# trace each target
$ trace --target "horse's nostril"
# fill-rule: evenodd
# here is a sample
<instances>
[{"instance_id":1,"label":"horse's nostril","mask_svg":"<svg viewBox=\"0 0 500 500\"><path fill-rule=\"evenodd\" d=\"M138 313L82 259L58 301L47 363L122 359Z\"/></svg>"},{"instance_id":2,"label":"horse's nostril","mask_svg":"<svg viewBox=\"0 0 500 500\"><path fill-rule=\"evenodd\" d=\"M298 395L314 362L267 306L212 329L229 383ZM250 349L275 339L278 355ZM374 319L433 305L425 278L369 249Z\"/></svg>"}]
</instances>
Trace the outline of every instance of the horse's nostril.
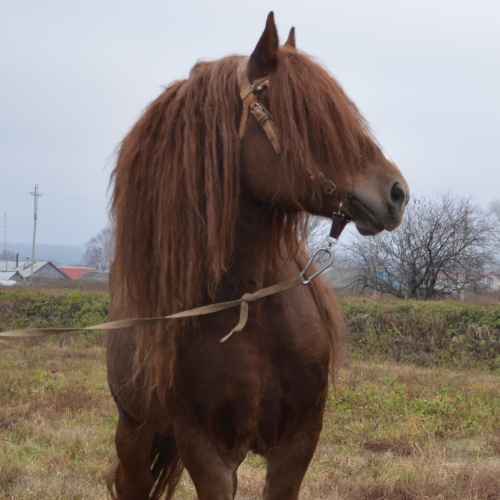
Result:
<instances>
[{"instance_id":1,"label":"horse's nostril","mask_svg":"<svg viewBox=\"0 0 500 500\"><path fill-rule=\"evenodd\" d=\"M391 200L393 203L401 206L404 202L406 197L406 193L404 189L401 185L401 184L397 182L392 186L390 196L391 196Z\"/></svg>"}]
</instances>

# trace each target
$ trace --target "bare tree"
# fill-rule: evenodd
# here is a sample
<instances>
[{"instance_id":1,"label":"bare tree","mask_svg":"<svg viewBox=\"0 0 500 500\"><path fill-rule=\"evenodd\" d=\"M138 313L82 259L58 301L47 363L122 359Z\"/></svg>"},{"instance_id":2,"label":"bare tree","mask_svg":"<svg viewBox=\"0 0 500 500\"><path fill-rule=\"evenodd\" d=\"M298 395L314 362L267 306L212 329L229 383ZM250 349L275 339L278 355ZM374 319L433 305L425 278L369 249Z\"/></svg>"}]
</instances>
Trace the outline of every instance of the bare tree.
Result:
<instances>
[{"instance_id":1,"label":"bare tree","mask_svg":"<svg viewBox=\"0 0 500 500\"><path fill-rule=\"evenodd\" d=\"M432 199L424 197L411 201L406 211L404 220L400 228L392 233L385 232L373 238L355 238L351 246L351 250L356 261L362 269L362 281L364 286L401 297L429 299L452 294L472 286L478 282L486 265L492 261L493 241L493 224L479 206L473 204L471 198L466 199L455 197L449 192Z\"/></svg>"},{"instance_id":2,"label":"bare tree","mask_svg":"<svg viewBox=\"0 0 500 500\"><path fill-rule=\"evenodd\" d=\"M489 204L488 209L488 214L492 220L493 228L494 226L493 236L496 243L496 250L493 255L495 261L492 268L495 272L500 273L500 255L498 251L500 244L500 199L495 199Z\"/></svg>"},{"instance_id":3,"label":"bare tree","mask_svg":"<svg viewBox=\"0 0 500 500\"><path fill-rule=\"evenodd\" d=\"M86 250L83 257L83 264L94 267L100 270L109 270L113 258L114 250L113 233L112 229L108 226L101 231L98 235L89 240L86 244Z\"/></svg>"},{"instance_id":4,"label":"bare tree","mask_svg":"<svg viewBox=\"0 0 500 500\"><path fill-rule=\"evenodd\" d=\"M496 221L497 225L498 224L500 223L500 200L496 199L489 204L488 209L488 213L493 216Z\"/></svg>"},{"instance_id":5,"label":"bare tree","mask_svg":"<svg viewBox=\"0 0 500 500\"><path fill-rule=\"evenodd\" d=\"M318 250L327 247L333 254L334 258L332 267L345 267L349 259L347 257L337 244L332 244L332 240L330 237L330 233L332 224L332 220L328 218L316 216L310 216L308 222L306 245L312 255ZM328 255L321 253L316 256L317 263L324 264L328 259Z\"/></svg>"},{"instance_id":6,"label":"bare tree","mask_svg":"<svg viewBox=\"0 0 500 500\"><path fill-rule=\"evenodd\" d=\"M491 202L488 207L488 215L492 218L494 227L495 228L494 232L494 236L499 244L500 242L500 233L499 229L500 225L500 200L496 199Z\"/></svg>"},{"instance_id":7,"label":"bare tree","mask_svg":"<svg viewBox=\"0 0 500 500\"><path fill-rule=\"evenodd\" d=\"M9 250L5 250L5 249L0 252L0 260L14 260L16 259L16 255L15 252Z\"/></svg>"},{"instance_id":8,"label":"bare tree","mask_svg":"<svg viewBox=\"0 0 500 500\"><path fill-rule=\"evenodd\" d=\"M311 253L312 253L328 244L329 234L330 230L331 220L323 217L315 216L310 216L308 220L307 235L307 239L306 243Z\"/></svg>"}]
</instances>

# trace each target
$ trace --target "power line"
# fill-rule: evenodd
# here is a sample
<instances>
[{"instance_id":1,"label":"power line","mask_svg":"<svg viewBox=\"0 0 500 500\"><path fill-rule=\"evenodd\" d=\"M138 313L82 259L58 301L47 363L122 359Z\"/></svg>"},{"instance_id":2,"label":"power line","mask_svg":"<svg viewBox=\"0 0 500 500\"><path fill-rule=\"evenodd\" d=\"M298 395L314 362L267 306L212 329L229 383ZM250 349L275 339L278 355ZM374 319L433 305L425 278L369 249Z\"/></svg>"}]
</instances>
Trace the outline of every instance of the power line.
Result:
<instances>
[{"instance_id":1,"label":"power line","mask_svg":"<svg viewBox=\"0 0 500 500\"><path fill-rule=\"evenodd\" d=\"M87 233L82 233L62 231L59 231L51 229L38 229L39 234L40 233L52 233L54 234L65 235L81 237L91 238L92 237L96 235L94 234L90 235ZM31 229L23 226L11 225L10 224L6 227L9 229L19 229L28 231ZM0 229L1 228L5 226L0 225Z\"/></svg>"},{"instance_id":2,"label":"power line","mask_svg":"<svg viewBox=\"0 0 500 500\"><path fill-rule=\"evenodd\" d=\"M36 183L34 192L11 192L15 189L21 189L29 185L6 186L0 187L3 191L7 189L11 191L1 196L2 200L17 198L23 198L31 194L34 198L34 222L33 231L32 260L34 263L36 244L37 232L42 235L44 240L52 240L70 244L74 244L83 245L82 239L88 240L96 235L94 234L90 235L85 233L71 232L49 229L51 228L44 229L37 227L38 198L42 195L38 192L40 185ZM91 199L83 199L78 197L61 195L46 193L44 189L44 197L46 196L89 203L107 204L107 201ZM24 226L8 225L5 220L4 229L6 233L8 228L9 234L27 236L27 233L30 229ZM66 190L102 196L102 193L88 191L69 188ZM59 186L51 186L43 184L44 186L51 187L55 189L66 189Z\"/></svg>"},{"instance_id":3,"label":"power line","mask_svg":"<svg viewBox=\"0 0 500 500\"><path fill-rule=\"evenodd\" d=\"M72 191L97 195L102 196L103 192L98 192L78 189L62 187L63 186L58 186L43 184L42 184L38 186L47 187L48 187L65 191ZM27 187L31 187L31 184L24 184L26 185L6 186L0 186L0 190L7 190L18 189Z\"/></svg>"},{"instance_id":4,"label":"power line","mask_svg":"<svg viewBox=\"0 0 500 500\"><path fill-rule=\"evenodd\" d=\"M107 203L107 201L92 200L84 199L77 198L64 196L58 195L49 194L45 194L45 196L61 198L73 200L89 202L98 203Z\"/></svg>"},{"instance_id":5,"label":"power line","mask_svg":"<svg viewBox=\"0 0 500 500\"><path fill-rule=\"evenodd\" d=\"M96 235L94 234L91 235L83 233L75 233L59 231L45 230L41 229L37 227L37 233L44 235L51 240L63 242L69 242L80 245L85 244L81 242L84 237L87 241L88 240ZM13 235L27 236L27 232L28 234L31 229L27 227L12 225L8 224L7 227L9 234ZM5 225L0 225L0 228L5 228ZM55 236L51 236L54 234ZM67 236L67 238L63 237ZM59 237L56 236L63 236Z\"/></svg>"},{"instance_id":6,"label":"power line","mask_svg":"<svg viewBox=\"0 0 500 500\"><path fill-rule=\"evenodd\" d=\"M10 186L4 186L0 187L0 190L11 189L16 189L20 188L29 187L32 185L30 184L25 184L27 185Z\"/></svg>"},{"instance_id":7,"label":"power line","mask_svg":"<svg viewBox=\"0 0 500 500\"><path fill-rule=\"evenodd\" d=\"M44 239L42 243L39 242L37 243L39 247L42 245L60 244L64 244L72 246L85 246L85 242L81 240L66 239L62 238L54 237L50 237L50 239ZM22 241L18 241L16 242L9 242L7 246L11 247L17 244L17 243L25 245L30 245ZM27 235L25 234L13 232L9 232L9 235L16 235L25 237Z\"/></svg>"},{"instance_id":8,"label":"power line","mask_svg":"<svg viewBox=\"0 0 500 500\"><path fill-rule=\"evenodd\" d=\"M2 196L2 200L14 198L20 198L22 197L27 196L30 194L27 192L25 193L18 193L5 196Z\"/></svg>"},{"instance_id":9,"label":"power line","mask_svg":"<svg viewBox=\"0 0 500 500\"><path fill-rule=\"evenodd\" d=\"M93 192L85 190L81 190L77 189L60 187L61 186L56 186L44 184L41 186L46 187L51 187L56 189L60 189L66 191L72 191L86 193L100 195L102 195L102 193Z\"/></svg>"},{"instance_id":10,"label":"power line","mask_svg":"<svg viewBox=\"0 0 500 500\"><path fill-rule=\"evenodd\" d=\"M78 236L73 236L69 235L68 238L64 238L64 235L56 236L51 235L45 236L47 235L43 235L45 240L54 241L70 244L79 245L84 245L86 244L82 241L83 237L78 239ZM10 235L15 235L24 237L28 236L29 233L9 230L8 233ZM9 246L16 244L11 242L10 242ZM36 233L42 233L39 229ZM89 237L85 237L86 240L90 239ZM43 243L46 244L51 244L49 243ZM27 244L26 242L22 244Z\"/></svg>"},{"instance_id":11,"label":"power line","mask_svg":"<svg viewBox=\"0 0 500 500\"><path fill-rule=\"evenodd\" d=\"M52 188L57 189L64 191L71 191L83 193L92 194L99 196L103 196L103 193L101 192L90 191L70 188L65 188L60 186L56 186L52 185L43 184L38 186L40 186ZM5 190L20 189L25 187L32 186L28 184L27 185L7 186L0 186L0 190ZM24 194L28 195L30 193L26 192L27 193L11 193L6 196L10 196L13 194ZM44 194L47 196L58 196L63 197L59 195L54 195ZM96 201L94 200L83 200L86 201ZM2 199L5 199L5 196L2 196ZM71 196L70 199L74 199Z\"/></svg>"}]
</instances>

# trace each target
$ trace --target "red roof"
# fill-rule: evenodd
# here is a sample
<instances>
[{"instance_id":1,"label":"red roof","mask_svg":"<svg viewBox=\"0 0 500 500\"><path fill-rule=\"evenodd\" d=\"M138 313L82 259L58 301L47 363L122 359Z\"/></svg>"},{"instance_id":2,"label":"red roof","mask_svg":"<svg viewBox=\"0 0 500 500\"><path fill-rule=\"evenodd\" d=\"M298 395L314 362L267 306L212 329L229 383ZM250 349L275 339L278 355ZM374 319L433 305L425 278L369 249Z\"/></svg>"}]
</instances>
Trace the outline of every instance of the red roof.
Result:
<instances>
[{"instance_id":1,"label":"red roof","mask_svg":"<svg viewBox=\"0 0 500 500\"><path fill-rule=\"evenodd\" d=\"M96 269L94 268L80 267L58 267L58 269L59 269L67 275L73 280L77 280L84 272L91 271L96 271Z\"/></svg>"}]
</instances>

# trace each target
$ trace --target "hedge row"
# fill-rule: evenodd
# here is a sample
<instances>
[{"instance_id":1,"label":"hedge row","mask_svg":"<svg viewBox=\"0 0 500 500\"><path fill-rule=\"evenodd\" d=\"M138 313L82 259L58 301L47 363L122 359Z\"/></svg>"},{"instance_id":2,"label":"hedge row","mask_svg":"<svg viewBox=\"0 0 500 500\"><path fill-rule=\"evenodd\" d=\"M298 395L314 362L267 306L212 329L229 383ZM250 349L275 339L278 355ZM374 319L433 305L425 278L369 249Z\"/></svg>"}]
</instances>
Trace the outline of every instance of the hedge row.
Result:
<instances>
[{"instance_id":1,"label":"hedge row","mask_svg":"<svg viewBox=\"0 0 500 500\"><path fill-rule=\"evenodd\" d=\"M412 363L422 366L444 366L452 368L467 368L477 367L490 370L500 370L500 306L471 305L453 302L377 301L367 299L347 298L342 300L342 306L349 332L348 350L351 356L359 359L392 360L404 363ZM33 291L29 290L0 290L0 330L34 327L87 326L105 321L109 306L109 295L104 292L89 292L70 290Z\"/></svg>"},{"instance_id":2,"label":"hedge row","mask_svg":"<svg viewBox=\"0 0 500 500\"><path fill-rule=\"evenodd\" d=\"M0 330L3 331L15 329L57 327L86 327L105 322L108 313L110 301L108 292L86 292L77 290L57 289L47 291L43 290L8 290L0 289ZM97 331L89 334L93 340L93 344L104 344L104 337L102 332ZM64 338L68 338L69 334L64 334Z\"/></svg>"},{"instance_id":3,"label":"hedge row","mask_svg":"<svg viewBox=\"0 0 500 500\"><path fill-rule=\"evenodd\" d=\"M367 359L387 359L424 366L444 366L452 368L469 368L478 367L490 370L500 370L500 306L492 306L465 304L449 301L379 301L350 298L343 301L343 309L350 337L349 342L349 349L351 356Z\"/></svg>"}]
</instances>

